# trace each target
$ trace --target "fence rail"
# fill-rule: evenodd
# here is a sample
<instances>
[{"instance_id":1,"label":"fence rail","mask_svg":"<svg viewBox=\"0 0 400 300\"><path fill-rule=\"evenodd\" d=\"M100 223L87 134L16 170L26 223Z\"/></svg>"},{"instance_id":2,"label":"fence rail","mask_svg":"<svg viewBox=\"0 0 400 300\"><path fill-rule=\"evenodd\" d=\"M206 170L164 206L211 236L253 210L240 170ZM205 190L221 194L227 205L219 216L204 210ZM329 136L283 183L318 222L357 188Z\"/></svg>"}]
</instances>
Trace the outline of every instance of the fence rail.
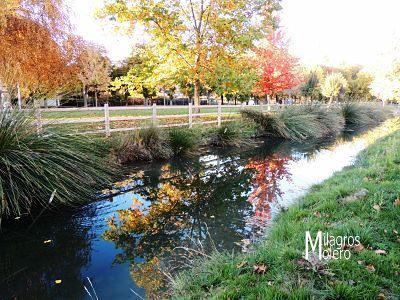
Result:
<instances>
[{"instance_id":1,"label":"fence rail","mask_svg":"<svg viewBox=\"0 0 400 300\"><path fill-rule=\"evenodd\" d=\"M123 132L136 130L152 126L159 127L178 127L187 126L191 128L195 125L212 124L216 124L219 128L223 122L228 122L237 119L240 114L240 110L244 108L262 111L275 112L289 105L285 104L235 105L204 105L196 107L189 103L189 105L183 106L158 106L154 103L152 106L140 107L127 106L111 107L107 104L102 107L76 108L54 108L42 109L38 108L35 110L36 126L40 132L43 126L81 124L104 124L101 129L81 131L73 134L104 134L108 136L115 132ZM99 116L91 117L79 117L67 118L59 117L52 119L45 116L54 113L69 113L80 112L86 113L100 112ZM134 126L123 128L112 128L112 122L120 122L123 121L148 121L152 125L146 124L140 124L143 126ZM117 111L131 112L136 111L139 115L129 116L111 116L109 112L119 112ZM159 120L166 120L180 119L180 122L168 124L159 124ZM205 116L207 120L194 121L194 118L200 118ZM167 114L171 110L179 111L181 113ZM291 106L298 106L304 104L292 104ZM146 115L141 115L144 111ZM321 105L328 106L326 103Z\"/></svg>"}]
</instances>

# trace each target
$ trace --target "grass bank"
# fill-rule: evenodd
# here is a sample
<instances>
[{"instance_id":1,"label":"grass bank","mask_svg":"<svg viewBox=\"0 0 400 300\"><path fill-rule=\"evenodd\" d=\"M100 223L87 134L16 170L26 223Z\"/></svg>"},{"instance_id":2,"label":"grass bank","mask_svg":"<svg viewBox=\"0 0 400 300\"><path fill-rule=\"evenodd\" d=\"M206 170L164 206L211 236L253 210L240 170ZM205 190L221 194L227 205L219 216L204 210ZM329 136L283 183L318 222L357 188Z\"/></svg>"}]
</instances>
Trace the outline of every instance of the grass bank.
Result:
<instances>
[{"instance_id":1,"label":"grass bank","mask_svg":"<svg viewBox=\"0 0 400 300\"><path fill-rule=\"evenodd\" d=\"M212 257L198 261L192 269L181 274L173 283L172 290L174 297L178 299L398 299L400 295L400 134L400 118L388 120L365 136L370 145L359 156L356 164L343 170L321 184L315 186L298 203L279 215L270 230L266 239L252 253L244 254L214 253ZM361 244L357 247L343 246L351 252L351 259L328 260L323 262L313 259L308 261L303 258L305 250L305 232L309 231L314 235L320 230L334 236L359 236Z\"/></svg>"}]
</instances>

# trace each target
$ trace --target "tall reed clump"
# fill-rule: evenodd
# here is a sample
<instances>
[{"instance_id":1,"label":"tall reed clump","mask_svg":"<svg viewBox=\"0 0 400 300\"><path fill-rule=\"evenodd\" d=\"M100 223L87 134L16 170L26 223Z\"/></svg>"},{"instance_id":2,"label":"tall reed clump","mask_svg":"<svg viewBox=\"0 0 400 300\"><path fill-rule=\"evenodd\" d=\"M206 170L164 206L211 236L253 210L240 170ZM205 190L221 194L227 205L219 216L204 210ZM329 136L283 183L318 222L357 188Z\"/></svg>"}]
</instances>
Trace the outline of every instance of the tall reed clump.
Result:
<instances>
[{"instance_id":1,"label":"tall reed clump","mask_svg":"<svg viewBox=\"0 0 400 300\"><path fill-rule=\"evenodd\" d=\"M249 122L241 122L234 121L230 122L222 123L221 127L211 130L210 144L219 147L227 147L231 146L235 147L244 145L248 145L252 143L251 137L254 133L254 129Z\"/></svg>"},{"instance_id":2,"label":"tall reed clump","mask_svg":"<svg viewBox=\"0 0 400 300\"><path fill-rule=\"evenodd\" d=\"M180 155L184 155L189 154L200 144L201 140L201 136L199 131L195 129L181 128L172 128L169 132L169 143L173 152L175 156Z\"/></svg>"},{"instance_id":3,"label":"tall reed clump","mask_svg":"<svg viewBox=\"0 0 400 300\"><path fill-rule=\"evenodd\" d=\"M34 125L30 114L10 110L0 111L0 216L11 217L29 213L34 207L47 206L53 194L52 204L74 205L86 202L93 197L95 189L110 182L112 171L112 165L105 164L103 158L106 152L95 142L81 136L68 136L58 132L43 130L40 134Z\"/></svg>"},{"instance_id":4,"label":"tall reed clump","mask_svg":"<svg viewBox=\"0 0 400 300\"><path fill-rule=\"evenodd\" d=\"M169 143L168 137L164 131L155 127L149 127L136 131L132 134L128 134L118 137L113 143L111 152L118 162L123 164L141 160L162 160L171 158L174 155Z\"/></svg>"},{"instance_id":5,"label":"tall reed clump","mask_svg":"<svg viewBox=\"0 0 400 300\"><path fill-rule=\"evenodd\" d=\"M384 121L391 115L390 111L384 108L380 107L376 107L372 105L366 105L355 103L345 103L341 108L341 112L344 118L347 125L354 125L359 126L379 123Z\"/></svg>"},{"instance_id":6,"label":"tall reed clump","mask_svg":"<svg viewBox=\"0 0 400 300\"><path fill-rule=\"evenodd\" d=\"M260 126L264 133L287 139L299 141L310 139L321 138L325 136L338 134L343 129L344 123L344 118L334 110L329 110L317 105L309 105L305 106L292 106L275 113L264 113L251 110L242 110L242 117L253 120Z\"/></svg>"}]
</instances>

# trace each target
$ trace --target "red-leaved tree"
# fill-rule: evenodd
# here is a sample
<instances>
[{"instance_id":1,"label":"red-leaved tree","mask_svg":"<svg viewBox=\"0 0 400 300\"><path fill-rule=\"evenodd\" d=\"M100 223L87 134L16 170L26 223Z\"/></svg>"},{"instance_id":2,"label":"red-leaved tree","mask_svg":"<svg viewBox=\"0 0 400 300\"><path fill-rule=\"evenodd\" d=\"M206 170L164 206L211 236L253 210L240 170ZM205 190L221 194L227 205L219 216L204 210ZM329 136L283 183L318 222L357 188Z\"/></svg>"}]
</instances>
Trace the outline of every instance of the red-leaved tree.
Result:
<instances>
[{"instance_id":1,"label":"red-leaved tree","mask_svg":"<svg viewBox=\"0 0 400 300\"><path fill-rule=\"evenodd\" d=\"M289 54L287 42L284 38L282 31L277 31L267 36L267 45L254 49L255 55L254 62L258 71L259 79L255 86L254 91L258 96L263 96L267 95L273 98L278 93L288 89L294 88L302 82L302 77L298 70L298 59L295 57Z\"/></svg>"}]
</instances>

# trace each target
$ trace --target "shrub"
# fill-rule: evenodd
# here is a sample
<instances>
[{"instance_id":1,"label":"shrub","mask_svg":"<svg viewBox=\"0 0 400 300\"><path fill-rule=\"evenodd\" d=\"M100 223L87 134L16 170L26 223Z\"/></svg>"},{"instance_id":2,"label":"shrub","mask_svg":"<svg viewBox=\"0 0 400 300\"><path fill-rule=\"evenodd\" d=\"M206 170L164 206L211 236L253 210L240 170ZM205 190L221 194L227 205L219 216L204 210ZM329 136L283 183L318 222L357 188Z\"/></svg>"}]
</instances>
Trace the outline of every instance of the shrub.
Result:
<instances>
[{"instance_id":1,"label":"shrub","mask_svg":"<svg viewBox=\"0 0 400 300\"><path fill-rule=\"evenodd\" d=\"M222 126L211 131L211 139L210 143L215 146L221 147L234 146L239 146L244 145L251 144L251 140L250 138L254 130L248 123L242 122L227 122L220 125Z\"/></svg>"},{"instance_id":2,"label":"shrub","mask_svg":"<svg viewBox=\"0 0 400 300\"><path fill-rule=\"evenodd\" d=\"M346 125L357 125L359 126L379 123L385 121L390 115L389 111L381 107L376 107L369 105L365 105L354 103L345 103L341 108L341 112L345 120Z\"/></svg>"},{"instance_id":3,"label":"shrub","mask_svg":"<svg viewBox=\"0 0 400 300\"><path fill-rule=\"evenodd\" d=\"M20 112L6 110L0 112L0 216L17 216L31 211L35 206L47 206L52 194L54 193L53 203L60 203L70 205L74 205L85 202L92 198L96 188L109 183L112 170L112 165L105 164L102 158L106 151L92 140L82 136L69 136L58 132L45 130L38 135L36 127L32 123L31 115Z\"/></svg>"},{"instance_id":4,"label":"shrub","mask_svg":"<svg viewBox=\"0 0 400 300\"><path fill-rule=\"evenodd\" d=\"M187 154L191 152L194 148L200 144L200 136L199 131L193 129L181 128L174 128L169 131L169 142L172 149L174 155Z\"/></svg>"},{"instance_id":5,"label":"shrub","mask_svg":"<svg viewBox=\"0 0 400 300\"><path fill-rule=\"evenodd\" d=\"M114 141L111 152L118 162L123 164L140 160L160 160L172 158L173 153L164 131L155 127L148 127L132 133L123 135Z\"/></svg>"},{"instance_id":6,"label":"shrub","mask_svg":"<svg viewBox=\"0 0 400 300\"><path fill-rule=\"evenodd\" d=\"M276 113L271 113L263 114L263 113L250 110L242 110L242 116L248 119L254 120L261 128L266 133L275 136L298 141L314 138L320 138L329 135L334 135L339 133L343 129L344 123L343 117L334 110L329 110L317 105L310 105L306 106L290 106Z\"/></svg>"}]
</instances>

